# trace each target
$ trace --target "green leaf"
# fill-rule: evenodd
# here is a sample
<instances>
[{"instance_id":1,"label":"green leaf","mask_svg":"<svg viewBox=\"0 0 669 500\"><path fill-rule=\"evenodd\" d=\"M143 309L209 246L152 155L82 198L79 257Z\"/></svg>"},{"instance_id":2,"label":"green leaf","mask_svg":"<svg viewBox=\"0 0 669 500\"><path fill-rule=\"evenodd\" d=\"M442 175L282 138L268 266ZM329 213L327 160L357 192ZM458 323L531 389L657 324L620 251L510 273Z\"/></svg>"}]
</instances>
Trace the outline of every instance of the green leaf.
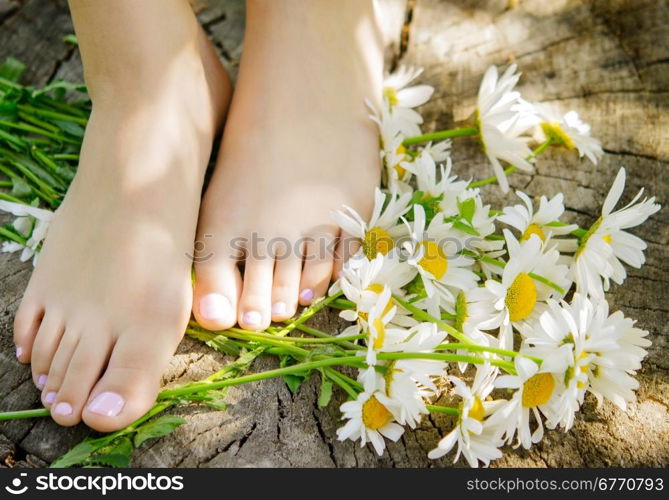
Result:
<instances>
[{"instance_id":1,"label":"green leaf","mask_svg":"<svg viewBox=\"0 0 669 500\"><path fill-rule=\"evenodd\" d=\"M304 381L304 377L296 375L288 374L290 375L284 375L283 378L290 391L294 394L296 393L303 382Z\"/></svg>"},{"instance_id":2,"label":"green leaf","mask_svg":"<svg viewBox=\"0 0 669 500\"><path fill-rule=\"evenodd\" d=\"M72 466L81 464L91 456L93 452L95 452L97 448L92 441L83 441L55 461L51 465L52 468L67 468Z\"/></svg>"},{"instance_id":3,"label":"green leaf","mask_svg":"<svg viewBox=\"0 0 669 500\"><path fill-rule=\"evenodd\" d=\"M318 400L318 407L326 407L329 403L331 399L332 395L333 385L332 381L328 379L321 370L321 383L319 395Z\"/></svg>"},{"instance_id":4,"label":"green leaf","mask_svg":"<svg viewBox=\"0 0 669 500\"><path fill-rule=\"evenodd\" d=\"M134 449L131 439L124 437L114 441L109 447L107 447L95 454L87 460L87 465L93 465L100 464L112 467L129 467Z\"/></svg>"},{"instance_id":5,"label":"green leaf","mask_svg":"<svg viewBox=\"0 0 669 500\"><path fill-rule=\"evenodd\" d=\"M475 198L470 198L466 200L458 203L459 210L461 217L467 221L472 225L472 221L475 211L476 207Z\"/></svg>"},{"instance_id":6,"label":"green leaf","mask_svg":"<svg viewBox=\"0 0 669 500\"><path fill-rule=\"evenodd\" d=\"M480 236L478 232L472 227L466 224L461 220L457 220L453 222L453 226L454 228L471 235L474 236Z\"/></svg>"},{"instance_id":7,"label":"green leaf","mask_svg":"<svg viewBox=\"0 0 669 500\"><path fill-rule=\"evenodd\" d=\"M11 179L12 183L11 195L20 198L24 198L29 196L32 194L32 190L29 184L23 179L18 177L15 177Z\"/></svg>"},{"instance_id":8,"label":"green leaf","mask_svg":"<svg viewBox=\"0 0 669 500\"><path fill-rule=\"evenodd\" d=\"M18 82L26 67L23 63L12 57L8 57L0 67L0 78L3 78L12 82Z\"/></svg>"},{"instance_id":9,"label":"green leaf","mask_svg":"<svg viewBox=\"0 0 669 500\"><path fill-rule=\"evenodd\" d=\"M164 415L145 424L138 429L134 438L134 443L137 448L146 440L164 436L171 433L178 427L187 422L183 418L175 415Z\"/></svg>"},{"instance_id":10,"label":"green leaf","mask_svg":"<svg viewBox=\"0 0 669 500\"><path fill-rule=\"evenodd\" d=\"M63 120L53 120L52 123L65 132L75 137L83 138L85 130L82 126L74 122Z\"/></svg>"}]
</instances>

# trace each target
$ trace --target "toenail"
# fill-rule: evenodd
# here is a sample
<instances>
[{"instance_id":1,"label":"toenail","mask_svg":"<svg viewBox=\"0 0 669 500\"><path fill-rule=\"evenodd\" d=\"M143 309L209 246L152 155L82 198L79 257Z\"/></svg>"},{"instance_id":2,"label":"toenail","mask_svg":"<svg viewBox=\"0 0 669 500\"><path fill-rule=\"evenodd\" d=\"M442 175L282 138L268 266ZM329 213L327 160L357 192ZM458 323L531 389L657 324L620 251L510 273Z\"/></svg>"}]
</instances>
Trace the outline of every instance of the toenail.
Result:
<instances>
[{"instance_id":1,"label":"toenail","mask_svg":"<svg viewBox=\"0 0 669 500\"><path fill-rule=\"evenodd\" d=\"M39 376L36 386L40 389L44 388L45 385L47 380L47 375L43 374Z\"/></svg>"},{"instance_id":2,"label":"toenail","mask_svg":"<svg viewBox=\"0 0 669 500\"><path fill-rule=\"evenodd\" d=\"M244 314L242 318L242 322L247 325L253 326L257 326L261 324L262 319L262 315L257 311L249 311Z\"/></svg>"},{"instance_id":3,"label":"toenail","mask_svg":"<svg viewBox=\"0 0 669 500\"><path fill-rule=\"evenodd\" d=\"M23 348L19 346L17 346L16 349L16 357L19 358L22 356L23 352Z\"/></svg>"},{"instance_id":4,"label":"toenail","mask_svg":"<svg viewBox=\"0 0 669 500\"><path fill-rule=\"evenodd\" d=\"M53 392L49 392L45 395L44 400L47 404L51 404L55 401L57 394L58 393L51 391Z\"/></svg>"},{"instance_id":5,"label":"toenail","mask_svg":"<svg viewBox=\"0 0 669 500\"><path fill-rule=\"evenodd\" d=\"M199 302L199 306L200 316L205 319L214 320L224 318L228 316L231 309L231 305L227 297L216 293L211 293L202 297Z\"/></svg>"},{"instance_id":6,"label":"toenail","mask_svg":"<svg viewBox=\"0 0 669 500\"><path fill-rule=\"evenodd\" d=\"M72 414L73 412L72 406L68 403L64 402L59 402L55 407L53 411L53 413L58 414L56 415L66 416Z\"/></svg>"},{"instance_id":7,"label":"toenail","mask_svg":"<svg viewBox=\"0 0 669 500\"><path fill-rule=\"evenodd\" d=\"M312 301L314 297L314 293L313 290L309 289L304 289L300 294L300 299L306 302L308 302Z\"/></svg>"},{"instance_id":8,"label":"toenail","mask_svg":"<svg viewBox=\"0 0 669 500\"><path fill-rule=\"evenodd\" d=\"M287 315L287 304L284 302L275 302L272 307L272 313L277 316L283 316Z\"/></svg>"},{"instance_id":9,"label":"toenail","mask_svg":"<svg viewBox=\"0 0 669 500\"><path fill-rule=\"evenodd\" d=\"M88 406L88 410L99 415L110 417L117 416L122 410L125 404L124 399L119 394L112 392L103 392L95 397Z\"/></svg>"}]
</instances>

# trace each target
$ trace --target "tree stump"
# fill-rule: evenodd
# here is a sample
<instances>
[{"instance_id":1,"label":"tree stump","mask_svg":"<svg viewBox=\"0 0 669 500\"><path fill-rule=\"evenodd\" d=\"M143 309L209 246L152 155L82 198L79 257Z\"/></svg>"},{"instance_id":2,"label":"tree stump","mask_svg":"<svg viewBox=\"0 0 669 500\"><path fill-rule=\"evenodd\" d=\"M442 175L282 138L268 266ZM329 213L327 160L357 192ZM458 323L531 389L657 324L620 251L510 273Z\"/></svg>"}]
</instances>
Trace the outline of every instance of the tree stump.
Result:
<instances>
[{"instance_id":1,"label":"tree stump","mask_svg":"<svg viewBox=\"0 0 669 500\"><path fill-rule=\"evenodd\" d=\"M426 130L456 126L471 116L481 75L490 64L502 65L515 60L523 74L519 88L528 101L553 102L565 111L575 108L602 141L606 154L597 167L569 153L549 151L540 157L535 174L517 173L510 176L512 187L533 196L564 192L568 219L584 226L594 221L617 170L623 164L628 170L627 200L643 185L664 204L668 197L669 141L663 139L669 123L669 0L524 0L515 2L507 0L416 0L408 14L401 41L398 32L389 49L388 63L425 66L423 81L437 87L435 98L423 110ZM340 426L338 406L345 398L339 391L328 409L316 407L318 384L314 377L292 395L282 380L269 380L231 389L227 412L190 407L174 410L189 422L168 437L147 442L136 452L133 465L144 467L312 466L335 467L450 467L452 455L434 462L425 456L452 422L444 415L426 417L416 431L407 431L398 443L390 443L384 455L378 458L371 448L336 440L335 429ZM628 269L629 277L623 288L614 286L608 297L612 307L638 319L638 326L649 330L653 345L639 375L638 401L623 412L608 403L597 409L594 398L588 397L570 433L549 431L543 441L528 451L509 449L493 466L561 467L662 466L669 465L669 361L667 357L669 284L669 227L666 208L635 232L648 242L647 265L640 270ZM0 0L0 57L16 56L29 66L25 82L41 86L54 77L82 80L77 49L60 41L72 30L65 3L34 0ZM39 407L38 392L32 384L29 368L14 360L11 322L33 266L19 262L15 255L0 254L0 411ZM0 425L0 457L7 465L40 466L50 462L91 432L83 426L61 428L48 419L5 422ZM197 13L231 72L236 72L243 29L243 2L227 0L210 3ZM165 385L197 379L214 372L227 359L198 342L185 338L164 377ZM454 142L453 156L456 173L464 178L489 177L490 169L475 141L467 138ZM325 313L312 320L317 327L334 332L345 326L334 313ZM496 209L513 200L513 195L503 197L496 186L485 187L484 196ZM405 18L404 6L385 5L386 17ZM251 370L266 370L277 364L270 358L257 360Z\"/></svg>"}]
</instances>

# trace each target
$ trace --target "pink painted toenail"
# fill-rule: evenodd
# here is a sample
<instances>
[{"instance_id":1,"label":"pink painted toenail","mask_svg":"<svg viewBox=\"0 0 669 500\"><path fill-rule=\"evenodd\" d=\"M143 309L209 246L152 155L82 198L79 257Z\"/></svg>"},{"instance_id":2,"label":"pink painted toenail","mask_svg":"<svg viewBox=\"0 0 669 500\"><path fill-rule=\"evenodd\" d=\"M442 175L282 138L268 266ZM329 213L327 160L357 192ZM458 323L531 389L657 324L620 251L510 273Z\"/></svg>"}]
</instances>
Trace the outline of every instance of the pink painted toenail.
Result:
<instances>
[{"instance_id":1,"label":"pink painted toenail","mask_svg":"<svg viewBox=\"0 0 669 500\"><path fill-rule=\"evenodd\" d=\"M23 348L19 346L17 346L16 349L16 357L19 358L22 356L23 352Z\"/></svg>"},{"instance_id":2,"label":"pink painted toenail","mask_svg":"<svg viewBox=\"0 0 669 500\"><path fill-rule=\"evenodd\" d=\"M314 297L314 293L313 290L309 289L304 289L300 294L300 299L306 302L308 302L312 301Z\"/></svg>"},{"instance_id":3,"label":"pink painted toenail","mask_svg":"<svg viewBox=\"0 0 669 500\"><path fill-rule=\"evenodd\" d=\"M119 394L112 392L103 392L95 397L92 402L88 405L88 409L90 412L109 417L117 416L122 410L125 404L124 399Z\"/></svg>"},{"instance_id":4,"label":"pink painted toenail","mask_svg":"<svg viewBox=\"0 0 669 500\"><path fill-rule=\"evenodd\" d=\"M272 309L272 313L277 316L281 316L282 317L287 315L287 306L285 302L277 302L273 304Z\"/></svg>"},{"instance_id":5,"label":"pink painted toenail","mask_svg":"<svg viewBox=\"0 0 669 500\"><path fill-rule=\"evenodd\" d=\"M229 301L225 296L215 293L211 293L202 297L199 302L199 309L201 317L205 319L214 320L225 318L230 314L231 309L231 305Z\"/></svg>"},{"instance_id":6,"label":"pink painted toenail","mask_svg":"<svg viewBox=\"0 0 669 500\"><path fill-rule=\"evenodd\" d=\"M63 402L59 402L55 407L53 411L53 413L57 414L58 415L65 416L69 415L73 413L73 409L71 405L69 403Z\"/></svg>"},{"instance_id":7,"label":"pink painted toenail","mask_svg":"<svg viewBox=\"0 0 669 500\"><path fill-rule=\"evenodd\" d=\"M39 376L37 384L36 384L39 389L41 389L45 386L47 379L47 375L43 374Z\"/></svg>"},{"instance_id":8,"label":"pink painted toenail","mask_svg":"<svg viewBox=\"0 0 669 500\"><path fill-rule=\"evenodd\" d=\"M47 404L51 404L55 401L57 394L56 392L49 392L45 395L44 400Z\"/></svg>"},{"instance_id":9,"label":"pink painted toenail","mask_svg":"<svg viewBox=\"0 0 669 500\"><path fill-rule=\"evenodd\" d=\"M262 319L262 315L257 311L249 311L243 314L242 321L243 323L250 326L257 326L261 324Z\"/></svg>"}]
</instances>

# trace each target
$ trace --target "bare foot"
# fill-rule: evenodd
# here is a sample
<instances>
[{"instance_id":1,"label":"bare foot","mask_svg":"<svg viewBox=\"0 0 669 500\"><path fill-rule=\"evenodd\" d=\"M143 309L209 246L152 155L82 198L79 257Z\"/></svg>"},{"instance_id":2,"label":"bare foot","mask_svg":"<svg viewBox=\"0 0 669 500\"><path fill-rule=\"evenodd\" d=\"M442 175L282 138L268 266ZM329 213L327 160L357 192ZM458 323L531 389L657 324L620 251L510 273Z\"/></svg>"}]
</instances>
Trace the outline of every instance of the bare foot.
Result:
<instances>
[{"instance_id":1,"label":"bare foot","mask_svg":"<svg viewBox=\"0 0 669 500\"><path fill-rule=\"evenodd\" d=\"M347 204L363 215L370 213L380 176L377 132L364 102L381 96L383 63L381 38L375 24L372 2L315 0L307 3L298 0L262 1L248 1L247 31L239 76L217 166L202 205L198 233L199 254L195 264L196 278L194 313L201 326L216 330L230 327L238 322L244 329L259 330L294 315L298 304L307 305L325 293L336 266L333 245L339 235L331 213ZM244 266L242 279L239 264Z\"/></svg>"},{"instance_id":2,"label":"bare foot","mask_svg":"<svg viewBox=\"0 0 669 500\"><path fill-rule=\"evenodd\" d=\"M161 375L181 338L189 319L192 295L191 262L186 256L192 252L202 184L213 138L225 114L230 94L230 83L207 39L189 10L181 13L191 17L183 33L167 32L167 36L187 38L167 60L143 67L141 61L125 60L132 68L124 81L97 78L95 65L89 54L97 48L81 44L94 106L82 148L79 170L63 204L59 208L16 317L14 335L19 361L32 363L32 375L56 423L69 426L82 420L95 430L112 431L126 426L151 408L158 391ZM165 2L167 12L177 3ZM143 57L135 46L134 57Z\"/></svg>"}]
</instances>

